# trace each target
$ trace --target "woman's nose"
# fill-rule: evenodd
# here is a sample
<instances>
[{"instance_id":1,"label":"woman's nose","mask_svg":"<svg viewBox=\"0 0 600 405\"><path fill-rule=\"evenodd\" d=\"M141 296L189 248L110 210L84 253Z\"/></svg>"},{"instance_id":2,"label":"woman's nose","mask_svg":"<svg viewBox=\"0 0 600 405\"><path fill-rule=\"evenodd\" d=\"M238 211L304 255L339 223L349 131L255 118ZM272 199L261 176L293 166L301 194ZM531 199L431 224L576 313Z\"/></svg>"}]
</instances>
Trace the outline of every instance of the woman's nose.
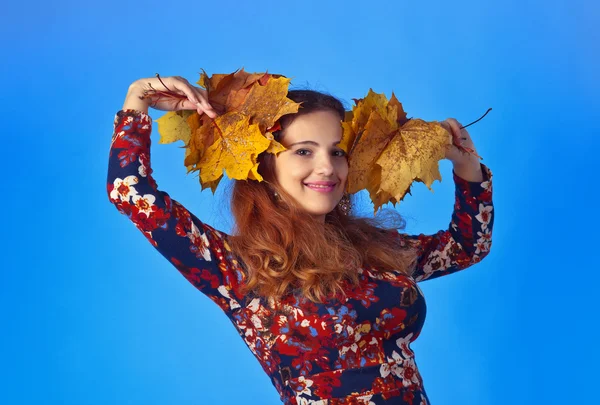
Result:
<instances>
[{"instance_id":1,"label":"woman's nose","mask_svg":"<svg viewBox=\"0 0 600 405\"><path fill-rule=\"evenodd\" d=\"M330 156L324 156L326 157L322 157L318 160L317 167L317 172L322 175L327 176L332 175L334 171L334 166L332 160Z\"/></svg>"}]
</instances>

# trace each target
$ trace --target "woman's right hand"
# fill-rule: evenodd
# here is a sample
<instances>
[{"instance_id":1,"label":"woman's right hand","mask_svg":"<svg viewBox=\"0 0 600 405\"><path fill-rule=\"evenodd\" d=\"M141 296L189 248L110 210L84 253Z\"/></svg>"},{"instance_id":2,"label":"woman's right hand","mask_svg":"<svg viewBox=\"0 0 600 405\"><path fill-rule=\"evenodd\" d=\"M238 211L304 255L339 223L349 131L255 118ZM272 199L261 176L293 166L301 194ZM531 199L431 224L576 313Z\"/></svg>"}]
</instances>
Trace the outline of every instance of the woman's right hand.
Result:
<instances>
[{"instance_id":1,"label":"woman's right hand","mask_svg":"<svg viewBox=\"0 0 600 405\"><path fill-rule=\"evenodd\" d=\"M214 118L218 115L213 108L208 102L208 95L206 90L192 85L185 78L178 76L165 77L145 78L134 81L130 86L127 98L133 104L141 101L147 107L151 107L158 110L166 111L195 110L201 115L205 112L210 118Z\"/></svg>"}]
</instances>

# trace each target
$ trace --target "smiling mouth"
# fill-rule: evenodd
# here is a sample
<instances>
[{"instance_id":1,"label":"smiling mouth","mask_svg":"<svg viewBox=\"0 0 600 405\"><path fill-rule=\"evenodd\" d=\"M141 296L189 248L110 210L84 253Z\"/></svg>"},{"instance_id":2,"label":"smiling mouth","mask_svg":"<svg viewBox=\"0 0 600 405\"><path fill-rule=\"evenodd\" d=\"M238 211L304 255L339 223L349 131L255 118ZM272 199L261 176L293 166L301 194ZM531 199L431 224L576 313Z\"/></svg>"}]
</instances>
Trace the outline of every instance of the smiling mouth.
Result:
<instances>
[{"instance_id":1,"label":"smiling mouth","mask_svg":"<svg viewBox=\"0 0 600 405\"><path fill-rule=\"evenodd\" d=\"M308 184L304 184L306 187L312 190L319 192L325 193L330 192L334 190L337 184L338 183L331 185L322 185Z\"/></svg>"}]
</instances>

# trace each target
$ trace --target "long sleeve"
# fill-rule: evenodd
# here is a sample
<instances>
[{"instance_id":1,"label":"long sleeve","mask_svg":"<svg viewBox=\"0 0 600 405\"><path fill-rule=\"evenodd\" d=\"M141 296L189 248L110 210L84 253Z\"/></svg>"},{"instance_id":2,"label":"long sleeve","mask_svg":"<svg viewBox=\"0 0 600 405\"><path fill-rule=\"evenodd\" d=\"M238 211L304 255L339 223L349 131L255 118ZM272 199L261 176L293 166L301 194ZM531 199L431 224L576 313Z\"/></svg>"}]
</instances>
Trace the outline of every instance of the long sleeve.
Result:
<instances>
[{"instance_id":1,"label":"long sleeve","mask_svg":"<svg viewBox=\"0 0 600 405\"><path fill-rule=\"evenodd\" d=\"M114 131L110 148L107 185L109 201L136 226L148 240L188 281L214 301L226 312L239 307L236 291L242 279L242 272L233 258L226 241L227 235L202 222L184 207L165 192L159 190L153 177L150 162L150 138L152 121L149 115L135 110L122 110L116 113L114 121Z\"/></svg>"},{"instance_id":2,"label":"long sleeve","mask_svg":"<svg viewBox=\"0 0 600 405\"><path fill-rule=\"evenodd\" d=\"M440 231L432 235L402 235L407 242L417 248L418 254L417 264L412 277L418 282L427 280L454 273L479 262L490 252L494 219L492 196L492 172L486 165L480 164L484 178L482 182L469 182L452 173L455 184L455 203L451 221L448 229Z\"/></svg>"}]
</instances>

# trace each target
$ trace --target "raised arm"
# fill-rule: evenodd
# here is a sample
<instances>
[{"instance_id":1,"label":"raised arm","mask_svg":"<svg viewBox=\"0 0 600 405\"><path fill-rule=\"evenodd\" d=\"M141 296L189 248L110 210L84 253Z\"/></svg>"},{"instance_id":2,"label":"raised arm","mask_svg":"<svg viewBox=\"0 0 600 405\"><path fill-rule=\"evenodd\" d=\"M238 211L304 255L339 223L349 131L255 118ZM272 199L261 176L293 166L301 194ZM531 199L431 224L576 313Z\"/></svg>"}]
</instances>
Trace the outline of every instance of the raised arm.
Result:
<instances>
[{"instance_id":1,"label":"raised arm","mask_svg":"<svg viewBox=\"0 0 600 405\"><path fill-rule=\"evenodd\" d=\"M481 261L490 252L494 219L493 213L492 190L492 171L482 163L480 166L483 174L483 181L468 181L460 177L453 170L453 177L455 184L455 203L451 221L448 229L440 231L432 235L402 235L407 241L418 249L418 256L417 265L412 277L418 282L435 278L457 272Z\"/></svg>"},{"instance_id":2,"label":"raised arm","mask_svg":"<svg viewBox=\"0 0 600 405\"><path fill-rule=\"evenodd\" d=\"M114 120L114 131L110 148L107 185L109 199L121 213L127 216L157 250L179 270L186 279L219 305L223 310L228 311L238 307L236 292L241 278L241 271L234 261L226 243L227 235L205 224L165 192L159 190L153 177L150 162L150 138L152 122L147 112L148 106L139 98L140 90L131 88L122 110L117 113Z\"/></svg>"}]
</instances>

